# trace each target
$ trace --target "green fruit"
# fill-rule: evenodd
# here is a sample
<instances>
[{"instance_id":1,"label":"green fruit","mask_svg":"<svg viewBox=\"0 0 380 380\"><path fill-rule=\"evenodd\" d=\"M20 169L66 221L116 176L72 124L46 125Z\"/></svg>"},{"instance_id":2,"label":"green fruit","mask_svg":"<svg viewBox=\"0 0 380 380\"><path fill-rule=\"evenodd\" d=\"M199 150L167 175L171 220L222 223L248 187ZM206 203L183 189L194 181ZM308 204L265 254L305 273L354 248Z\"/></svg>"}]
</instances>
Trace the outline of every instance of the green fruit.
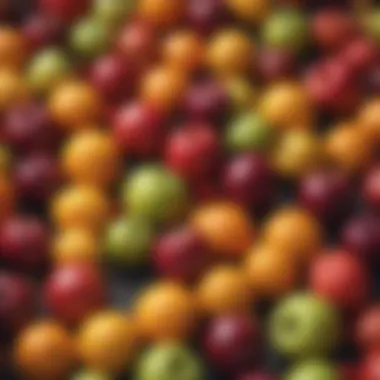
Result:
<instances>
[{"instance_id":1,"label":"green fruit","mask_svg":"<svg viewBox=\"0 0 380 380\"><path fill-rule=\"evenodd\" d=\"M61 50L53 48L49 48L38 53L32 60L27 69L27 79L32 89L38 92L44 92L49 90L62 81L71 74L71 66L67 57Z\"/></svg>"},{"instance_id":2,"label":"green fruit","mask_svg":"<svg viewBox=\"0 0 380 380\"><path fill-rule=\"evenodd\" d=\"M281 301L274 310L270 320L270 338L275 349L280 353L288 357L308 358L315 357L326 354L333 349L338 340L339 334L339 319L336 310L324 301L311 294L295 294Z\"/></svg>"},{"instance_id":3,"label":"green fruit","mask_svg":"<svg viewBox=\"0 0 380 380\"><path fill-rule=\"evenodd\" d=\"M132 173L128 179L124 189L124 199L127 211L134 215L140 216L152 221L166 221L175 219L182 214L187 205L187 194L185 185L179 178L163 166L152 164L151 165L141 166Z\"/></svg>"},{"instance_id":4,"label":"green fruit","mask_svg":"<svg viewBox=\"0 0 380 380\"><path fill-rule=\"evenodd\" d=\"M98 56L108 49L113 30L114 29L93 18L83 19L73 27L70 37L70 45L73 50L83 57L90 58Z\"/></svg>"},{"instance_id":5,"label":"green fruit","mask_svg":"<svg viewBox=\"0 0 380 380\"><path fill-rule=\"evenodd\" d=\"M284 380L339 380L340 378L339 374L336 368L330 364L323 361L315 360L310 361L302 362L298 364L287 373L283 379Z\"/></svg>"},{"instance_id":6,"label":"green fruit","mask_svg":"<svg viewBox=\"0 0 380 380\"><path fill-rule=\"evenodd\" d=\"M275 48L293 51L296 52L300 51L307 43L308 39L308 24L304 14L296 10L292 10L283 10L272 14L266 21L263 26L262 35L263 43L268 46Z\"/></svg>"},{"instance_id":7,"label":"green fruit","mask_svg":"<svg viewBox=\"0 0 380 380\"><path fill-rule=\"evenodd\" d=\"M229 149L236 152L257 151L265 150L270 144L272 140L272 129L268 124L268 123L255 113L248 113L238 117L235 121L234 119L227 128L226 133L226 143Z\"/></svg>"},{"instance_id":8,"label":"green fruit","mask_svg":"<svg viewBox=\"0 0 380 380\"><path fill-rule=\"evenodd\" d=\"M366 16L365 21L365 26L367 33L371 36L376 40L380 42L380 7L376 7L378 8L373 8L370 13Z\"/></svg>"},{"instance_id":9,"label":"green fruit","mask_svg":"<svg viewBox=\"0 0 380 380\"><path fill-rule=\"evenodd\" d=\"M112 378L110 376L96 372L85 371L81 371L79 372L78 372L71 377L71 380L112 380Z\"/></svg>"},{"instance_id":10,"label":"green fruit","mask_svg":"<svg viewBox=\"0 0 380 380\"><path fill-rule=\"evenodd\" d=\"M172 343L161 343L148 350L142 357L138 365L134 380L205 380L203 367L199 358L195 356L195 354L186 347L180 344Z\"/></svg>"},{"instance_id":11,"label":"green fruit","mask_svg":"<svg viewBox=\"0 0 380 380\"><path fill-rule=\"evenodd\" d=\"M94 18L111 26L116 27L125 20L126 15L132 11L134 7L134 0L95 0L93 7L93 14Z\"/></svg>"},{"instance_id":12,"label":"green fruit","mask_svg":"<svg viewBox=\"0 0 380 380\"><path fill-rule=\"evenodd\" d=\"M140 218L120 218L112 223L109 227L106 237L106 245L107 257L113 262L124 264L137 264L145 261L154 236L154 230L148 222Z\"/></svg>"}]
</instances>

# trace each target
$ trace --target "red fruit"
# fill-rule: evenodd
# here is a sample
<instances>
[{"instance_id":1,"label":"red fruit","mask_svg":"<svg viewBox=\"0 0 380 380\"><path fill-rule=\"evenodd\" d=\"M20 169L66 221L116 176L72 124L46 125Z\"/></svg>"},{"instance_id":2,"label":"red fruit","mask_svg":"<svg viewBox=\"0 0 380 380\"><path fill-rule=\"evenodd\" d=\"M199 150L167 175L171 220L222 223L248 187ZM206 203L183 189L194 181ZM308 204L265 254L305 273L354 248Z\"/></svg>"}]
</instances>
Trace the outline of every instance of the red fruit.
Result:
<instances>
[{"instance_id":1,"label":"red fruit","mask_svg":"<svg viewBox=\"0 0 380 380\"><path fill-rule=\"evenodd\" d=\"M340 366L339 373L341 377L339 378L342 380L358 380L358 369L356 365L350 364L345 364Z\"/></svg>"},{"instance_id":2,"label":"red fruit","mask_svg":"<svg viewBox=\"0 0 380 380\"><path fill-rule=\"evenodd\" d=\"M225 372L234 374L250 369L256 365L261 348L261 343L260 328L258 322L252 316L246 315L224 315L216 318L212 320L205 333L203 344L205 357L214 368L221 372Z\"/></svg>"},{"instance_id":3,"label":"red fruit","mask_svg":"<svg viewBox=\"0 0 380 380\"><path fill-rule=\"evenodd\" d=\"M60 184L62 178L59 164L56 160L55 157L41 154L35 154L31 156L23 158L17 162L14 168L14 179L17 192L20 197L27 200L38 202L44 202L55 192Z\"/></svg>"},{"instance_id":4,"label":"red fruit","mask_svg":"<svg viewBox=\"0 0 380 380\"><path fill-rule=\"evenodd\" d=\"M333 251L322 255L316 258L311 266L309 277L309 285L313 292L329 301L338 308L344 311L351 312L360 310L368 300L369 292L369 275L366 269L358 259L348 252L342 251Z\"/></svg>"},{"instance_id":5,"label":"red fruit","mask_svg":"<svg viewBox=\"0 0 380 380\"><path fill-rule=\"evenodd\" d=\"M201 123L197 124L188 124L174 131L169 137L165 147L165 162L167 166L179 175L189 180L194 180L203 179L214 173L218 165L220 157L220 148L217 134L214 128L208 124Z\"/></svg>"},{"instance_id":6,"label":"red fruit","mask_svg":"<svg viewBox=\"0 0 380 380\"><path fill-rule=\"evenodd\" d=\"M21 329L29 321L33 314L34 309L33 294L31 284L23 277L19 275L4 272L0 272L0 333L1 337L11 337Z\"/></svg>"},{"instance_id":7,"label":"red fruit","mask_svg":"<svg viewBox=\"0 0 380 380\"><path fill-rule=\"evenodd\" d=\"M166 133L165 124L165 116L157 109L150 105L139 102L134 102L121 107L120 109L116 110L113 120L113 130L115 138L121 149L125 154L145 157L146 156L152 156L158 154L164 141Z\"/></svg>"},{"instance_id":8,"label":"red fruit","mask_svg":"<svg viewBox=\"0 0 380 380\"><path fill-rule=\"evenodd\" d=\"M31 14L23 26L22 32L26 40L28 45L32 51L36 50L49 45L56 44L62 42L64 35L64 27L62 23L58 20L51 17L45 14L37 13L35 14Z\"/></svg>"},{"instance_id":9,"label":"red fruit","mask_svg":"<svg viewBox=\"0 0 380 380\"><path fill-rule=\"evenodd\" d=\"M193 86L188 89L184 96L183 103L183 110L190 119L195 120L210 121L223 120L229 108L229 101L226 93L222 86L215 82L211 81L195 83Z\"/></svg>"},{"instance_id":10,"label":"red fruit","mask_svg":"<svg viewBox=\"0 0 380 380\"><path fill-rule=\"evenodd\" d=\"M353 204L353 193L350 179L344 173L333 171L318 171L318 172L307 174L301 181L298 192L298 199L302 206L310 211L321 221L330 225L340 222L349 212Z\"/></svg>"},{"instance_id":11,"label":"red fruit","mask_svg":"<svg viewBox=\"0 0 380 380\"><path fill-rule=\"evenodd\" d=\"M53 151L56 147L59 139L58 129L53 123L46 109L38 104L32 103L18 105L11 109L5 116L3 129L4 137L8 144L16 151L22 153Z\"/></svg>"},{"instance_id":12,"label":"red fruit","mask_svg":"<svg viewBox=\"0 0 380 380\"><path fill-rule=\"evenodd\" d=\"M263 49L259 51L257 59L257 69L259 77L260 78L267 82L279 80L283 79L291 75L295 70L295 57L289 52L279 50L269 49Z\"/></svg>"},{"instance_id":13,"label":"red fruit","mask_svg":"<svg viewBox=\"0 0 380 380\"><path fill-rule=\"evenodd\" d=\"M366 356L361 365L359 371L359 375L356 379L365 380L379 380L380 378L380 351L375 351L370 353L370 354Z\"/></svg>"},{"instance_id":14,"label":"red fruit","mask_svg":"<svg viewBox=\"0 0 380 380\"><path fill-rule=\"evenodd\" d=\"M257 211L265 211L272 203L276 194L276 181L274 172L266 160L260 155L252 153L247 153L236 156L230 160L224 169L222 176L223 190L225 195L235 202L239 203L246 207L251 208Z\"/></svg>"},{"instance_id":15,"label":"red fruit","mask_svg":"<svg viewBox=\"0 0 380 380\"><path fill-rule=\"evenodd\" d=\"M134 88L136 81L136 70L127 59L124 61L121 57L114 55L108 55L100 58L95 62L90 71L90 80L93 85L104 97L108 101L117 101L122 99L131 94Z\"/></svg>"},{"instance_id":16,"label":"red fruit","mask_svg":"<svg viewBox=\"0 0 380 380\"><path fill-rule=\"evenodd\" d=\"M373 215L360 215L353 218L346 223L341 234L341 239L347 250L357 255L360 259L376 261L380 261L380 217Z\"/></svg>"},{"instance_id":17,"label":"red fruit","mask_svg":"<svg viewBox=\"0 0 380 380\"><path fill-rule=\"evenodd\" d=\"M105 301L105 286L101 276L94 266L81 264L73 264L56 268L50 275L46 281L43 289L45 305L54 316L63 322L70 325L75 325L79 323L104 305Z\"/></svg>"},{"instance_id":18,"label":"red fruit","mask_svg":"<svg viewBox=\"0 0 380 380\"><path fill-rule=\"evenodd\" d=\"M85 13L88 8L90 4L90 0L39 0L39 5L42 12L47 14L51 16L54 16L61 20L69 22L72 21Z\"/></svg>"},{"instance_id":19,"label":"red fruit","mask_svg":"<svg viewBox=\"0 0 380 380\"><path fill-rule=\"evenodd\" d=\"M255 372L250 372L242 375L237 378L236 380L276 380L276 377L272 374L267 372L261 371L253 371Z\"/></svg>"},{"instance_id":20,"label":"red fruit","mask_svg":"<svg viewBox=\"0 0 380 380\"><path fill-rule=\"evenodd\" d=\"M0 228L0 258L10 266L19 268L23 270L37 270L44 267L48 260L49 242L49 233L46 226L39 220L35 218L23 216L14 216L4 221Z\"/></svg>"},{"instance_id":21,"label":"red fruit","mask_svg":"<svg viewBox=\"0 0 380 380\"><path fill-rule=\"evenodd\" d=\"M380 209L380 165L377 165L370 170L365 177L363 181L362 193L364 198L368 203L371 206L375 208Z\"/></svg>"},{"instance_id":22,"label":"red fruit","mask_svg":"<svg viewBox=\"0 0 380 380\"><path fill-rule=\"evenodd\" d=\"M353 17L341 10L330 8L322 8L321 10L314 14L311 25L312 36L319 48L333 50L338 49L341 47L354 36L357 30L357 26Z\"/></svg>"},{"instance_id":23,"label":"red fruit","mask_svg":"<svg viewBox=\"0 0 380 380\"><path fill-rule=\"evenodd\" d=\"M380 349L380 305L376 304L362 313L359 318L356 325L356 338L359 345L367 351L371 351L375 349Z\"/></svg>"},{"instance_id":24,"label":"red fruit","mask_svg":"<svg viewBox=\"0 0 380 380\"><path fill-rule=\"evenodd\" d=\"M188 227L184 227L170 231L159 237L154 249L153 256L153 260L154 266L159 274L163 277L184 282L193 282L201 275L211 262L211 255L201 237L194 231Z\"/></svg>"}]
</instances>

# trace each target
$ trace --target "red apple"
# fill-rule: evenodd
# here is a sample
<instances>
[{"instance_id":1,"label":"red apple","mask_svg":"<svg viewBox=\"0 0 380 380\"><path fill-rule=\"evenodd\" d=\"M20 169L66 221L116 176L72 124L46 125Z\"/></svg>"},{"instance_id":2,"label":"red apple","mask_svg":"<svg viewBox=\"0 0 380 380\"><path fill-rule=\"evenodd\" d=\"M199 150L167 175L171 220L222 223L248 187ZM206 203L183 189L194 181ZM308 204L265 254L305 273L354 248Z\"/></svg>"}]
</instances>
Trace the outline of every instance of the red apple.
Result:
<instances>
[{"instance_id":1,"label":"red apple","mask_svg":"<svg viewBox=\"0 0 380 380\"><path fill-rule=\"evenodd\" d=\"M359 375L356 379L365 380L379 380L380 378L380 351L373 351L366 356L361 364L359 371Z\"/></svg>"},{"instance_id":2,"label":"red apple","mask_svg":"<svg viewBox=\"0 0 380 380\"><path fill-rule=\"evenodd\" d=\"M39 0L39 6L41 11L51 16L57 17L59 19L68 22L70 22L74 20L85 13L91 3L91 0Z\"/></svg>"},{"instance_id":3,"label":"red apple","mask_svg":"<svg viewBox=\"0 0 380 380\"><path fill-rule=\"evenodd\" d=\"M377 165L371 168L364 178L363 183L362 191L363 197L369 205L375 208L380 210L380 165Z\"/></svg>"},{"instance_id":4,"label":"red apple","mask_svg":"<svg viewBox=\"0 0 380 380\"><path fill-rule=\"evenodd\" d=\"M363 312L360 316L357 322L356 327L356 335L357 341L361 347L368 351L376 349L380 350L380 304L376 304L371 307Z\"/></svg>"}]
</instances>

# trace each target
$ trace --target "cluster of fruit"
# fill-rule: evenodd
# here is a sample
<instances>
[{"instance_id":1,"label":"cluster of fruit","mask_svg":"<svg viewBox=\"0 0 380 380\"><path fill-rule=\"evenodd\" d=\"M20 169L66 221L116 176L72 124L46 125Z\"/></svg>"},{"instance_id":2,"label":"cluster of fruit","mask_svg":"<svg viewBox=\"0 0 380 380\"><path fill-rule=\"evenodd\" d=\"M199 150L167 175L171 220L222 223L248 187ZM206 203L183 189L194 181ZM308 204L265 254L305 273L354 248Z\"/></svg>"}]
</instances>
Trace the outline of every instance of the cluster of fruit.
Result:
<instances>
[{"instance_id":1,"label":"cluster of fruit","mask_svg":"<svg viewBox=\"0 0 380 380\"><path fill-rule=\"evenodd\" d=\"M13 369L27 380L110 380L122 374L137 380L276 380L380 380L380 305L373 302L374 270L380 263L380 165L377 160L380 144L380 8L347 0L38 0L34 6L8 0L1 2L0 15L9 22L0 27L0 367L12 362ZM115 307L105 279L118 268L127 277L154 271L155 282L141 287L129 312ZM267 363L267 346L290 362L278 371ZM354 359L338 352L355 346Z\"/></svg>"}]
</instances>

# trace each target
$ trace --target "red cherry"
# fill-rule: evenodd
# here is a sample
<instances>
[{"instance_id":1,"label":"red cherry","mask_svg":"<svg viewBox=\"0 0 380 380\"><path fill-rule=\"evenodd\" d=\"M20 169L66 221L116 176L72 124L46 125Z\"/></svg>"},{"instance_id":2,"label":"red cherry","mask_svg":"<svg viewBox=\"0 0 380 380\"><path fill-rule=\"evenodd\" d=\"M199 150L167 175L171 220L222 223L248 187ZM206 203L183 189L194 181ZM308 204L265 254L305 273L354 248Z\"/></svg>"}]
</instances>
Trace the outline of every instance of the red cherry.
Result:
<instances>
[{"instance_id":1,"label":"red cherry","mask_svg":"<svg viewBox=\"0 0 380 380\"><path fill-rule=\"evenodd\" d=\"M214 128L207 124L200 123L198 124L189 124L182 127L173 132L169 137L165 147L165 162L167 166L179 175L189 180L197 180L202 179L213 174L218 165L220 157L220 150L218 136Z\"/></svg>"},{"instance_id":2,"label":"red cherry","mask_svg":"<svg viewBox=\"0 0 380 380\"><path fill-rule=\"evenodd\" d=\"M343 251L333 251L322 255L316 258L311 266L309 278L309 286L316 294L328 300L338 308L344 311L359 311L368 300L370 286L369 285L369 275L360 261L350 253Z\"/></svg>"},{"instance_id":3,"label":"red cherry","mask_svg":"<svg viewBox=\"0 0 380 380\"><path fill-rule=\"evenodd\" d=\"M164 277L185 282L193 282L201 275L211 262L211 255L201 237L194 231L187 227L172 230L159 237L154 249L153 256L154 265L158 273Z\"/></svg>"},{"instance_id":4,"label":"red cherry","mask_svg":"<svg viewBox=\"0 0 380 380\"><path fill-rule=\"evenodd\" d=\"M165 122L165 117L161 111L150 105L139 102L135 102L126 105L116 110L113 119L113 131L116 141L121 149L125 154L138 156L141 157L157 155L162 147L166 135Z\"/></svg>"},{"instance_id":5,"label":"red cherry","mask_svg":"<svg viewBox=\"0 0 380 380\"><path fill-rule=\"evenodd\" d=\"M359 318L356 325L356 338L359 345L367 351L371 351L375 349L380 349L380 304L376 304L362 313Z\"/></svg>"},{"instance_id":6,"label":"red cherry","mask_svg":"<svg viewBox=\"0 0 380 380\"><path fill-rule=\"evenodd\" d=\"M23 270L38 270L45 267L48 260L49 233L46 226L39 220L35 218L23 216L14 216L3 222L0 228L0 259L11 266L19 268Z\"/></svg>"},{"instance_id":7,"label":"red cherry","mask_svg":"<svg viewBox=\"0 0 380 380\"><path fill-rule=\"evenodd\" d=\"M86 12L90 4L90 0L39 0L39 5L42 12L52 16L54 16L63 21L70 22L82 15Z\"/></svg>"},{"instance_id":8,"label":"red cherry","mask_svg":"<svg viewBox=\"0 0 380 380\"><path fill-rule=\"evenodd\" d=\"M256 365L261 347L261 343L260 328L257 321L252 316L244 315L226 315L218 317L212 320L205 333L203 343L204 353L206 358L212 366L220 372L235 373L250 369Z\"/></svg>"},{"instance_id":9,"label":"red cherry","mask_svg":"<svg viewBox=\"0 0 380 380\"><path fill-rule=\"evenodd\" d=\"M53 271L45 282L43 291L45 304L55 317L67 324L72 325L79 323L94 312L103 306L106 298L103 280L100 274L94 266L81 264L72 264L57 268Z\"/></svg>"}]
</instances>

